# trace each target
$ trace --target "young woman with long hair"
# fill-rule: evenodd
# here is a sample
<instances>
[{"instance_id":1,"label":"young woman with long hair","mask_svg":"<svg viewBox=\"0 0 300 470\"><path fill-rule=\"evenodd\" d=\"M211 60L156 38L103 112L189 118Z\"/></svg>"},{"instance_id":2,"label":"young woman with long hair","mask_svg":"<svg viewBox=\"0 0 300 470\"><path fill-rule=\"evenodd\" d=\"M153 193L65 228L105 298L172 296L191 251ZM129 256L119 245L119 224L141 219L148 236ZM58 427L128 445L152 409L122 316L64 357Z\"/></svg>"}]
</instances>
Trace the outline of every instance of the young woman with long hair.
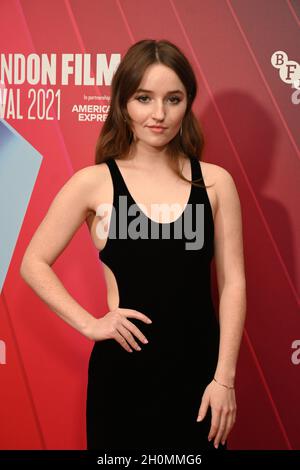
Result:
<instances>
[{"instance_id":1,"label":"young woman with long hair","mask_svg":"<svg viewBox=\"0 0 300 470\"><path fill-rule=\"evenodd\" d=\"M234 381L246 310L246 286L244 268L241 211L238 194L232 177L227 170L215 164L203 162L201 158L204 141L201 129L193 113L192 106L198 90L195 75L187 58L177 46L169 41L144 39L131 46L120 63L112 79L110 109L97 141L95 164L77 171L61 189L26 250L21 269L22 276L60 317L95 343L88 363L87 418L87 449L226 449L228 436L235 422L236 404ZM66 291L51 269L51 265L67 245L78 228L86 220L103 266L107 289L108 312L100 318L96 318L80 306ZM211 295L210 266L214 256L219 294L219 312L215 312Z\"/></svg>"}]
</instances>

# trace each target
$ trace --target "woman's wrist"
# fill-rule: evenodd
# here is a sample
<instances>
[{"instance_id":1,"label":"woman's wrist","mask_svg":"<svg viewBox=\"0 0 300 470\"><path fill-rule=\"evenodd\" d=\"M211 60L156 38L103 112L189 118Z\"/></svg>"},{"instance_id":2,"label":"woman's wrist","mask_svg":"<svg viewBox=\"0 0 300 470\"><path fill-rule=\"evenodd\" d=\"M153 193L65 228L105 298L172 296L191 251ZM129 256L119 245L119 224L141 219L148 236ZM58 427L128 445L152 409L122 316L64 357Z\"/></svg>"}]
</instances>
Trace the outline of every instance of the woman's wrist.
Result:
<instances>
[{"instance_id":1,"label":"woman's wrist","mask_svg":"<svg viewBox=\"0 0 300 470\"><path fill-rule=\"evenodd\" d=\"M227 389L234 389L234 384L227 384L218 380L214 377L213 376L213 380L218 384L223 387Z\"/></svg>"},{"instance_id":2,"label":"woman's wrist","mask_svg":"<svg viewBox=\"0 0 300 470\"><path fill-rule=\"evenodd\" d=\"M87 339L92 340L93 340L93 332L96 319L97 320L93 315L89 314L87 317L85 322L82 328L81 327L81 332Z\"/></svg>"},{"instance_id":3,"label":"woman's wrist","mask_svg":"<svg viewBox=\"0 0 300 470\"><path fill-rule=\"evenodd\" d=\"M225 384L229 386L233 386L235 381L236 373L236 369L234 366L230 366L226 364L218 364L214 372L214 378L219 382L222 384Z\"/></svg>"}]
</instances>

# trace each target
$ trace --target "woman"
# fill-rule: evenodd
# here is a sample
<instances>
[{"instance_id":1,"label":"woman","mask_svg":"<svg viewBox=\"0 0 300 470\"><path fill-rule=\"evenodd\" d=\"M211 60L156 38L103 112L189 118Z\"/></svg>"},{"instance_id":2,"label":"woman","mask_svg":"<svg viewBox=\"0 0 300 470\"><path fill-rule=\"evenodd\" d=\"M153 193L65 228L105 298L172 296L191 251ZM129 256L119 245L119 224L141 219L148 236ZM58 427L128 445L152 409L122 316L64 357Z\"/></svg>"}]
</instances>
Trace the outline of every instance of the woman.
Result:
<instances>
[{"instance_id":1,"label":"woman","mask_svg":"<svg viewBox=\"0 0 300 470\"><path fill-rule=\"evenodd\" d=\"M234 383L238 355L245 317L246 298L240 202L234 182L228 171L219 166L200 161L204 140L191 108L197 92L196 78L190 64L178 47L168 41L142 40L130 47L113 76L110 110L97 142L96 164L80 170L73 175L56 196L45 218L28 246L21 268L22 276L59 316L95 343L89 360L87 402L87 449L226 449L228 436L235 422L236 410ZM108 312L98 320L79 305L66 291L50 267L85 220L103 265L107 288ZM212 303L210 279L210 264L214 255L220 298L218 319Z\"/></svg>"}]
</instances>

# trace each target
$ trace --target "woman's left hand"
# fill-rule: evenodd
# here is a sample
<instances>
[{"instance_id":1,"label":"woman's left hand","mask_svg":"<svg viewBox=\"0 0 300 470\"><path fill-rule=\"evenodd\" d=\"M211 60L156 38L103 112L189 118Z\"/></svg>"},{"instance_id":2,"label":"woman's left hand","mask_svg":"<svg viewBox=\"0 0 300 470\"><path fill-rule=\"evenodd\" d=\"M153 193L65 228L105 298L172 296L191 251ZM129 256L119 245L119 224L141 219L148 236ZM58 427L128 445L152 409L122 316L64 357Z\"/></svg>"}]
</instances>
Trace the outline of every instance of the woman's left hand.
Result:
<instances>
[{"instance_id":1,"label":"woman's left hand","mask_svg":"<svg viewBox=\"0 0 300 470\"><path fill-rule=\"evenodd\" d=\"M235 422L236 416L236 402L234 389L228 389L214 381L212 381L207 386L203 394L197 420L198 421L202 420L205 416L207 412L208 406L211 406L212 417L211 422L211 426L208 437L209 441L215 437L214 442L216 449L221 441L224 444Z\"/></svg>"}]
</instances>

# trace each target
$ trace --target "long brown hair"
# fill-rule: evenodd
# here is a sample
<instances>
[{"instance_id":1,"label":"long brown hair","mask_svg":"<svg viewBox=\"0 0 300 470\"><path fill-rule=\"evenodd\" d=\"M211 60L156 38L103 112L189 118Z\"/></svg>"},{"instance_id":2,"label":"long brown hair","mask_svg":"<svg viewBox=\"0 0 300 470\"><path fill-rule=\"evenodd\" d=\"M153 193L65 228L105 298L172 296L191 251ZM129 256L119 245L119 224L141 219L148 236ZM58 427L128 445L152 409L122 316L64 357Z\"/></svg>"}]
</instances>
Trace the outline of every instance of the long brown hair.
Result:
<instances>
[{"instance_id":1,"label":"long brown hair","mask_svg":"<svg viewBox=\"0 0 300 470\"><path fill-rule=\"evenodd\" d=\"M183 83L187 94L187 108L182 123L182 136L179 132L167 145L167 152L174 164L176 174L182 179L203 188L202 178L192 181L184 177L179 167L179 155L196 156L200 161L204 143L202 131L191 108L197 92L197 81L191 65L179 48L168 40L159 40L145 39L137 42L128 49L112 78L110 107L107 118L102 127L96 145L95 163L99 164L111 158L124 158L128 156L133 138L133 133L130 126L131 119L127 111L127 102L137 89L148 66L156 63L160 63L172 69Z\"/></svg>"}]
</instances>

